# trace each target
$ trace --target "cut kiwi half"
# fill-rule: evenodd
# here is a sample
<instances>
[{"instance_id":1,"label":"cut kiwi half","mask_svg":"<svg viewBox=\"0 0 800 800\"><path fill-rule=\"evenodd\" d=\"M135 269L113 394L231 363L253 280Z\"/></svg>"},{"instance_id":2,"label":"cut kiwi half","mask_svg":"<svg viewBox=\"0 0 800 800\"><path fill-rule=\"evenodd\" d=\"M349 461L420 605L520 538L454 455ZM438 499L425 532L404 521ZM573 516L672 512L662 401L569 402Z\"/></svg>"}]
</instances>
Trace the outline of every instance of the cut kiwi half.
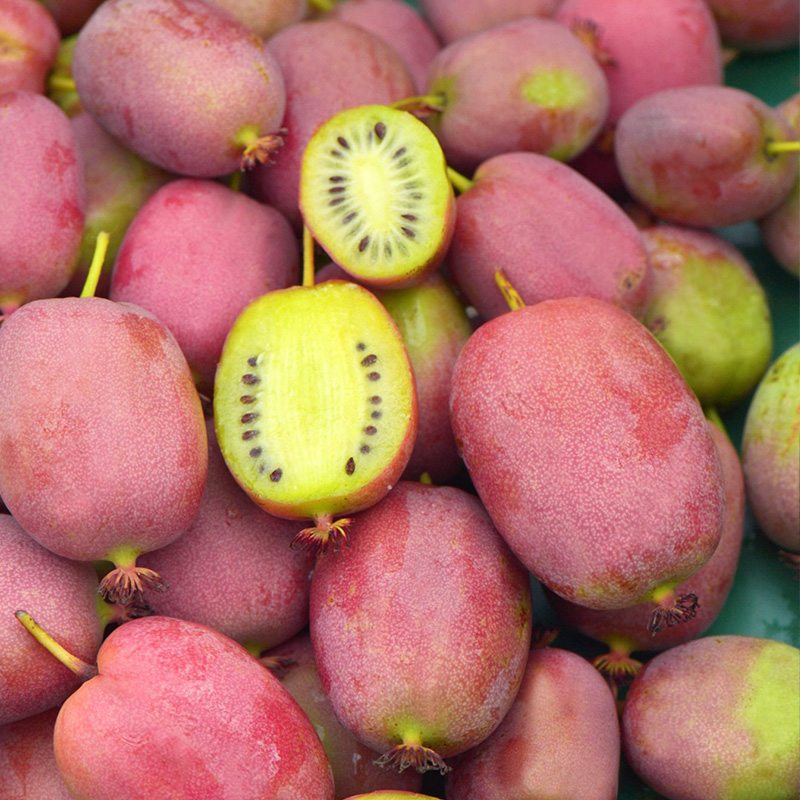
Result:
<instances>
[{"instance_id":1,"label":"cut kiwi half","mask_svg":"<svg viewBox=\"0 0 800 800\"><path fill-rule=\"evenodd\" d=\"M380 500L398 480L410 456L417 430L417 403L414 377L401 335L388 313L372 293L356 284L340 280L274 291L257 298L241 313L230 330L217 368L214 392L215 426L220 449L235 479L259 506L278 517L314 520L314 524L296 537L298 545L325 549L332 543L335 550L347 537L347 520L334 520L335 516L361 510Z\"/></svg>"},{"instance_id":2,"label":"cut kiwi half","mask_svg":"<svg viewBox=\"0 0 800 800\"><path fill-rule=\"evenodd\" d=\"M428 127L409 112L379 105L369 105L346 110L334 115L318 129L309 142L302 159L300 185L300 206L305 223L332 259L350 274L369 285L396 288L421 282L443 259L453 233L455 217L455 201L441 146Z\"/></svg>"}]
</instances>

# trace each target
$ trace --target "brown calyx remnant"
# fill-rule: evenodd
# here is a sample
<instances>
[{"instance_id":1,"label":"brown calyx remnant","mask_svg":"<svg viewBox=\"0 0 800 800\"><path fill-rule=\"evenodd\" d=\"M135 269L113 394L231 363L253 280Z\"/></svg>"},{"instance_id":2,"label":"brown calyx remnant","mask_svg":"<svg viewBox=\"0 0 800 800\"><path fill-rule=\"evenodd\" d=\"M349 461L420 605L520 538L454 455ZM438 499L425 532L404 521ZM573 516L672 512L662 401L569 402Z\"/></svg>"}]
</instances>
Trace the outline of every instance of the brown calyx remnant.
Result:
<instances>
[{"instance_id":1,"label":"brown calyx remnant","mask_svg":"<svg viewBox=\"0 0 800 800\"><path fill-rule=\"evenodd\" d=\"M612 687L622 687L628 685L642 668L642 662L632 658L628 653L612 650L593 659L591 663L606 679Z\"/></svg>"},{"instance_id":2,"label":"brown calyx remnant","mask_svg":"<svg viewBox=\"0 0 800 800\"><path fill-rule=\"evenodd\" d=\"M412 767L421 773L436 770L443 775L453 769L446 765L441 756L435 751L420 744L402 744L394 747L372 763L386 769L394 769L401 772L407 768Z\"/></svg>"},{"instance_id":3,"label":"brown calyx remnant","mask_svg":"<svg viewBox=\"0 0 800 800\"><path fill-rule=\"evenodd\" d=\"M261 663L275 675L278 679L282 679L288 672L292 668L297 666L298 662L287 656L267 656L260 658Z\"/></svg>"},{"instance_id":4,"label":"brown calyx remnant","mask_svg":"<svg viewBox=\"0 0 800 800\"><path fill-rule=\"evenodd\" d=\"M351 523L351 518L343 518L333 521L329 514L314 518L315 525L301 530L292 540L292 546L323 554L332 546L333 552L338 552L342 544L349 546L349 527Z\"/></svg>"},{"instance_id":5,"label":"brown calyx remnant","mask_svg":"<svg viewBox=\"0 0 800 800\"><path fill-rule=\"evenodd\" d=\"M778 554L781 561L800 574L800 553L795 553L783 550L780 550Z\"/></svg>"},{"instance_id":6,"label":"brown calyx remnant","mask_svg":"<svg viewBox=\"0 0 800 800\"><path fill-rule=\"evenodd\" d=\"M244 148L241 158L240 165L241 171L247 171L253 168L258 164L274 163L274 155L283 146L284 138L288 132L286 128L282 128L275 132L258 137L248 142Z\"/></svg>"},{"instance_id":7,"label":"brown calyx remnant","mask_svg":"<svg viewBox=\"0 0 800 800\"><path fill-rule=\"evenodd\" d=\"M616 63L602 42L602 30L594 20L588 19L583 19L574 21L571 27L573 33L590 51L597 62L604 67L615 67Z\"/></svg>"},{"instance_id":8,"label":"brown calyx remnant","mask_svg":"<svg viewBox=\"0 0 800 800\"><path fill-rule=\"evenodd\" d=\"M108 573L102 580L99 587L99 591L104 600L111 603L119 603L123 605L129 605L138 597L144 589L151 589L157 591L164 591L168 586L155 571L147 568L132 566L120 566Z\"/></svg>"},{"instance_id":9,"label":"brown calyx remnant","mask_svg":"<svg viewBox=\"0 0 800 800\"><path fill-rule=\"evenodd\" d=\"M688 621L696 616L697 610L700 606L697 595L692 592L676 597L670 605L661 605L655 609L648 624L648 630L653 636L666 627L671 627L676 624Z\"/></svg>"},{"instance_id":10,"label":"brown calyx remnant","mask_svg":"<svg viewBox=\"0 0 800 800\"><path fill-rule=\"evenodd\" d=\"M543 648L551 645L557 638L560 632L560 628L553 626L544 626L540 623L535 623L532 627L530 645L531 649L537 648Z\"/></svg>"}]
</instances>

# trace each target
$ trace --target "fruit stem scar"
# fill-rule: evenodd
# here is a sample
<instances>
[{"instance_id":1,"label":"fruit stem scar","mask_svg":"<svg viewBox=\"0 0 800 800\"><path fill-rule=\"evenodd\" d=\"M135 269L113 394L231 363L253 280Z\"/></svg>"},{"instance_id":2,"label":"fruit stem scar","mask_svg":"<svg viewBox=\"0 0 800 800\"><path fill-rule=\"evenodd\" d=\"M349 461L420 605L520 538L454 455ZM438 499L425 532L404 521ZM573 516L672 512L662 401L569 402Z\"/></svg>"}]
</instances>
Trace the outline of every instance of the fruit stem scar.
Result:
<instances>
[{"instance_id":1,"label":"fruit stem scar","mask_svg":"<svg viewBox=\"0 0 800 800\"><path fill-rule=\"evenodd\" d=\"M85 282L80 295L81 298L88 297L94 297L101 272L107 251L109 242L109 232L101 231L97 237L94 253L92 259Z\"/></svg>"},{"instance_id":2,"label":"fruit stem scar","mask_svg":"<svg viewBox=\"0 0 800 800\"><path fill-rule=\"evenodd\" d=\"M49 652L76 675L83 680L88 680L98 674L97 667L83 661L70 653L57 642L43 629L36 622L29 613L23 610L19 610L14 613L17 619L36 640Z\"/></svg>"},{"instance_id":3,"label":"fruit stem scar","mask_svg":"<svg viewBox=\"0 0 800 800\"><path fill-rule=\"evenodd\" d=\"M446 170L449 180L457 192L463 193L474 186L474 182L447 165Z\"/></svg>"},{"instance_id":4,"label":"fruit stem scar","mask_svg":"<svg viewBox=\"0 0 800 800\"><path fill-rule=\"evenodd\" d=\"M308 226L304 225L303 230L303 279L302 286L311 288L314 284L314 242L312 234Z\"/></svg>"},{"instance_id":5,"label":"fruit stem scar","mask_svg":"<svg viewBox=\"0 0 800 800\"><path fill-rule=\"evenodd\" d=\"M525 303L515 288L510 282L502 269L495 270L495 282L500 290L509 307L513 311L525 307Z\"/></svg>"}]
</instances>

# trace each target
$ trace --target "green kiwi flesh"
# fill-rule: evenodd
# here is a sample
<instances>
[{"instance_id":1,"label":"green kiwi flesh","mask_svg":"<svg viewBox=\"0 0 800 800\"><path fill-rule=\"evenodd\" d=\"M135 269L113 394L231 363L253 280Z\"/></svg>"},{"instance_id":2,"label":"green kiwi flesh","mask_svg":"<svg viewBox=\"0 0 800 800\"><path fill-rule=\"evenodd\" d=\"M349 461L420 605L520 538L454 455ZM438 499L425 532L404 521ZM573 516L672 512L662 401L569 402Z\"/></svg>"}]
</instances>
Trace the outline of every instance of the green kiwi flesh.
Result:
<instances>
[{"instance_id":1,"label":"green kiwi flesh","mask_svg":"<svg viewBox=\"0 0 800 800\"><path fill-rule=\"evenodd\" d=\"M454 197L441 147L429 128L408 112L378 105L348 109L333 116L318 129L305 150L301 164L300 205L305 223L334 261L350 274L372 285L395 286L421 281L442 259L452 236L455 214Z\"/></svg>"},{"instance_id":2,"label":"green kiwi flesh","mask_svg":"<svg viewBox=\"0 0 800 800\"><path fill-rule=\"evenodd\" d=\"M362 287L344 281L331 281L310 287L294 287L265 294L251 303L238 317L228 335L216 373L214 396L215 427L223 456L237 481L260 507L278 516L294 519L316 519L319 528L330 527L331 516L367 508L383 496L397 480L409 458L417 430L417 402L413 375L403 341L393 321L374 295Z\"/></svg>"}]
</instances>

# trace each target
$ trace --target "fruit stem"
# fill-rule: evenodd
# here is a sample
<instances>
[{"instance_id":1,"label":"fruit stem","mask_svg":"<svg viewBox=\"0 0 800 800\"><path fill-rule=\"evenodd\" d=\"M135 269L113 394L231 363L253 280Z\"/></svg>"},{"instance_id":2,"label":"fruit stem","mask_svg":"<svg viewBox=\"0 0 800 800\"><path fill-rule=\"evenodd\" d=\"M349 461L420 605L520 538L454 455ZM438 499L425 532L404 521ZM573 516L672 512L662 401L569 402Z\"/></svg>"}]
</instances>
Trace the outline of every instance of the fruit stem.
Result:
<instances>
[{"instance_id":1,"label":"fruit stem","mask_svg":"<svg viewBox=\"0 0 800 800\"><path fill-rule=\"evenodd\" d=\"M425 485L432 485L433 483L432 479L428 472L424 472L420 475L419 482Z\"/></svg>"},{"instance_id":2,"label":"fruit stem","mask_svg":"<svg viewBox=\"0 0 800 800\"><path fill-rule=\"evenodd\" d=\"M94 253L80 297L94 297L105 258L107 252L109 240L109 232L101 231L97 237Z\"/></svg>"},{"instance_id":3,"label":"fruit stem","mask_svg":"<svg viewBox=\"0 0 800 800\"><path fill-rule=\"evenodd\" d=\"M720 415L716 407L710 406L704 409L704 413L707 420L727 436L727 431Z\"/></svg>"},{"instance_id":4,"label":"fruit stem","mask_svg":"<svg viewBox=\"0 0 800 800\"><path fill-rule=\"evenodd\" d=\"M412 111L424 115L440 112L444 110L446 98L444 94L440 93L436 94L432 94L413 96L401 99L389 104L389 108Z\"/></svg>"},{"instance_id":5,"label":"fruit stem","mask_svg":"<svg viewBox=\"0 0 800 800\"><path fill-rule=\"evenodd\" d=\"M231 174L228 185L230 189L236 192L240 192L241 188L242 180L242 172L241 170Z\"/></svg>"},{"instance_id":6,"label":"fruit stem","mask_svg":"<svg viewBox=\"0 0 800 800\"><path fill-rule=\"evenodd\" d=\"M525 304L521 297L515 288L510 282L502 269L495 270L495 281L509 307L512 311L524 308Z\"/></svg>"},{"instance_id":7,"label":"fruit stem","mask_svg":"<svg viewBox=\"0 0 800 800\"><path fill-rule=\"evenodd\" d=\"M304 225L303 232L303 280L302 284L305 288L314 286L314 241L310 229Z\"/></svg>"},{"instance_id":8,"label":"fruit stem","mask_svg":"<svg viewBox=\"0 0 800 800\"><path fill-rule=\"evenodd\" d=\"M312 8L322 12L328 12L332 10L337 4L337 0L308 0L308 3Z\"/></svg>"},{"instance_id":9,"label":"fruit stem","mask_svg":"<svg viewBox=\"0 0 800 800\"><path fill-rule=\"evenodd\" d=\"M474 181L467 178L447 165L446 170L450 182L459 193L463 193L474 186Z\"/></svg>"},{"instance_id":10,"label":"fruit stem","mask_svg":"<svg viewBox=\"0 0 800 800\"><path fill-rule=\"evenodd\" d=\"M768 155L775 155L783 153L796 152L800 152L800 141L769 141L766 145L766 151Z\"/></svg>"},{"instance_id":11,"label":"fruit stem","mask_svg":"<svg viewBox=\"0 0 800 800\"><path fill-rule=\"evenodd\" d=\"M77 91L75 82L73 78L66 76L52 74L48 80L48 88L52 90L56 90L69 92L73 92Z\"/></svg>"},{"instance_id":12,"label":"fruit stem","mask_svg":"<svg viewBox=\"0 0 800 800\"><path fill-rule=\"evenodd\" d=\"M97 666L87 663L70 653L53 639L54 638L38 625L28 612L19 609L14 613L18 620L35 639L49 652L76 675L83 680L88 680L98 674Z\"/></svg>"}]
</instances>

